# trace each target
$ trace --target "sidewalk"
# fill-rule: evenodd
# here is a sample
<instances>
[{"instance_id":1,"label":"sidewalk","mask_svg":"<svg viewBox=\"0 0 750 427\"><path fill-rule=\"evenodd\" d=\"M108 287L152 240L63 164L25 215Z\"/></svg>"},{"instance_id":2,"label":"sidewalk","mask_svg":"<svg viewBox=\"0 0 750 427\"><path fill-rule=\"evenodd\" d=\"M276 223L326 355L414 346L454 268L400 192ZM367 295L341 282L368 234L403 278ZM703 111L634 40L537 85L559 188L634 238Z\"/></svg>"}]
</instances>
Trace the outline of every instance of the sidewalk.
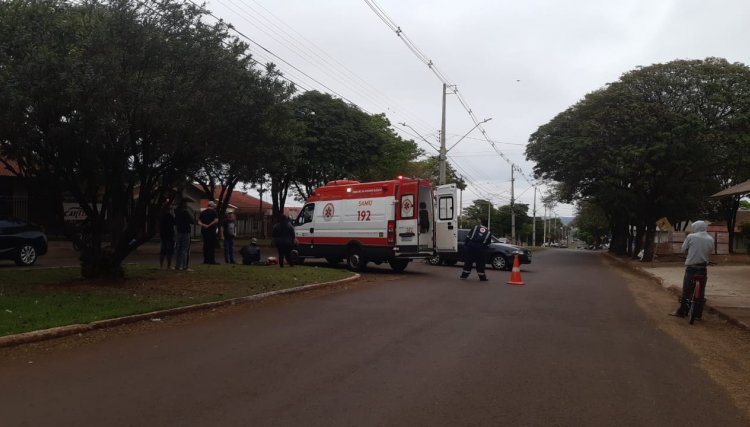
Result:
<instances>
[{"instance_id":1,"label":"sidewalk","mask_svg":"<svg viewBox=\"0 0 750 427\"><path fill-rule=\"evenodd\" d=\"M706 306L728 320L750 331L750 265L718 265L708 267L708 280L706 292ZM669 290L676 295L681 294L685 266L679 262L665 262L643 263L635 261L627 261L618 257L610 256L616 260L622 262L635 269L640 270L650 275L659 281L663 287Z\"/></svg>"}]
</instances>

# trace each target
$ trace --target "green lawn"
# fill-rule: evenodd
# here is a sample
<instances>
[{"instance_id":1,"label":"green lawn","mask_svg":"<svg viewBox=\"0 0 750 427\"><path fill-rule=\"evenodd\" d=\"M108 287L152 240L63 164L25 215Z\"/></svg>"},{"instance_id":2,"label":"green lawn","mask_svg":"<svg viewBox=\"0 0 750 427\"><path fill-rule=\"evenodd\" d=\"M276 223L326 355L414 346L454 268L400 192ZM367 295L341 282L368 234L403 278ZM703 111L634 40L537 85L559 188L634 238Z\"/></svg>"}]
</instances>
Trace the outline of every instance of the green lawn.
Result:
<instances>
[{"instance_id":1,"label":"green lawn","mask_svg":"<svg viewBox=\"0 0 750 427\"><path fill-rule=\"evenodd\" d=\"M233 265L196 265L193 272L162 270L150 265L127 265L125 279L88 281L80 278L79 268L0 270L0 336L66 325L83 323L199 303L252 295L271 291L336 280L352 276L350 272L340 269L299 266L287 268Z\"/></svg>"}]
</instances>

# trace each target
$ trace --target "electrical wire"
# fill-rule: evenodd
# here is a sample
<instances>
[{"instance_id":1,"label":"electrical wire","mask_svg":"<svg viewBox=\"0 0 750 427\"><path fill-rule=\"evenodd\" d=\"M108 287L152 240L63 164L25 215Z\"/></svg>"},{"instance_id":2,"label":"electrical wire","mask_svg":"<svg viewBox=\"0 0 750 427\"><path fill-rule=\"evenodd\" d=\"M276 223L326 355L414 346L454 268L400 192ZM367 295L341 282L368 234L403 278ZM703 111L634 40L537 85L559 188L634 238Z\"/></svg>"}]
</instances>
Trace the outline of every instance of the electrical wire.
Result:
<instances>
[{"instance_id":1,"label":"electrical wire","mask_svg":"<svg viewBox=\"0 0 750 427\"><path fill-rule=\"evenodd\" d=\"M532 186L536 185L515 163L496 147L496 143L490 138L463 96L459 91L457 86L451 83L437 67L406 35L403 31L374 0L363 0L368 6L405 44L410 51L434 73L439 80L447 86L457 98L459 102L468 114L475 125L481 132L486 142L488 142L497 154L504 160L528 182Z\"/></svg>"},{"instance_id":2,"label":"electrical wire","mask_svg":"<svg viewBox=\"0 0 750 427\"><path fill-rule=\"evenodd\" d=\"M373 87L315 44L311 42L283 21L279 19L264 7L255 1L257 8L245 2L232 0L215 0L215 3L220 4L232 13L249 24L268 37L274 42L312 67L326 78L336 78L336 83L344 87L349 93L367 101L381 111L401 117L412 123L420 123L420 127L428 123L397 104L393 100L386 98L382 91ZM339 65L334 65L331 61L335 61Z\"/></svg>"}]
</instances>

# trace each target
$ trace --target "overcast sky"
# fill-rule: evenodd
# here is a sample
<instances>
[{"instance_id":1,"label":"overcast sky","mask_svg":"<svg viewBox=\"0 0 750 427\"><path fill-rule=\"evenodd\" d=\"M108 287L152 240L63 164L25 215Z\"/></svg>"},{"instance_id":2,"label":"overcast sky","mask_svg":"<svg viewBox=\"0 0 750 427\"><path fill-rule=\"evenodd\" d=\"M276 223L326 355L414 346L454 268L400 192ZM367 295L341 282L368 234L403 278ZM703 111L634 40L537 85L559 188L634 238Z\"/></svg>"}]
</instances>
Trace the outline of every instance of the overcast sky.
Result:
<instances>
[{"instance_id":1,"label":"overcast sky","mask_svg":"<svg viewBox=\"0 0 750 427\"><path fill-rule=\"evenodd\" d=\"M533 164L525 160L524 147L533 131L588 94L636 67L678 59L701 59L712 56L750 65L750 0L581 0L577 1L549 0L508 1L504 0L376 0L376 3L426 57L430 59L459 91L478 119L493 118L483 126L496 148L519 167L525 176L533 180ZM315 89L346 98L370 113L385 112L401 135L417 141L430 155L437 152L397 123L407 123L437 147L441 116L442 83L407 47L363 0L210 0L206 7L277 57L251 43L251 51L260 62L274 61L287 76L306 89ZM490 199L497 204L509 204L511 167L476 130L449 152L449 160L471 185L464 193L464 207L477 198ZM475 125L454 94L447 97L447 147L451 146ZM532 205L534 192L529 182L517 173L515 191L517 202ZM556 213L563 216L573 216L573 206L558 205Z\"/></svg>"}]
</instances>

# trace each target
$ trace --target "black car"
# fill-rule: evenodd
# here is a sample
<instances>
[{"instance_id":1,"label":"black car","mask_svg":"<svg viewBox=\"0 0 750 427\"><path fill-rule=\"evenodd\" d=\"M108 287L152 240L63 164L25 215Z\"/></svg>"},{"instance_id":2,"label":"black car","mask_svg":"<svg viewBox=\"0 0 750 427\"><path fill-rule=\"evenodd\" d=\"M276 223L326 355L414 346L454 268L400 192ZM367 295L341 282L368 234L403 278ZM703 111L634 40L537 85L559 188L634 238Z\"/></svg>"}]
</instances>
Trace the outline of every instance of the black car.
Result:
<instances>
[{"instance_id":1,"label":"black car","mask_svg":"<svg viewBox=\"0 0 750 427\"><path fill-rule=\"evenodd\" d=\"M0 259L7 259L14 260L16 264L28 266L34 264L39 256L46 254L48 248L46 235L41 228L19 219L11 218L0 218Z\"/></svg>"},{"instance_id":2,"label":"black car","mask_svg":"<svg viewBox=\"0 0 750 427\"><path fill-rule=\"evenodd\" d=\"M485 255L486 263L491 265L495 270L510 270L513 264L514 258L518 254L520 264L531 264L531 253L528 249L513 245L501 243L498 239L493 236L491 244L487 247ZM433 265L454 265L459 261L463 262L465 254L464 241L471 230L461 228L458 232L458 252L455 254L440 254L428 259L428 262Z\"/></svg>"}]
</instances>

